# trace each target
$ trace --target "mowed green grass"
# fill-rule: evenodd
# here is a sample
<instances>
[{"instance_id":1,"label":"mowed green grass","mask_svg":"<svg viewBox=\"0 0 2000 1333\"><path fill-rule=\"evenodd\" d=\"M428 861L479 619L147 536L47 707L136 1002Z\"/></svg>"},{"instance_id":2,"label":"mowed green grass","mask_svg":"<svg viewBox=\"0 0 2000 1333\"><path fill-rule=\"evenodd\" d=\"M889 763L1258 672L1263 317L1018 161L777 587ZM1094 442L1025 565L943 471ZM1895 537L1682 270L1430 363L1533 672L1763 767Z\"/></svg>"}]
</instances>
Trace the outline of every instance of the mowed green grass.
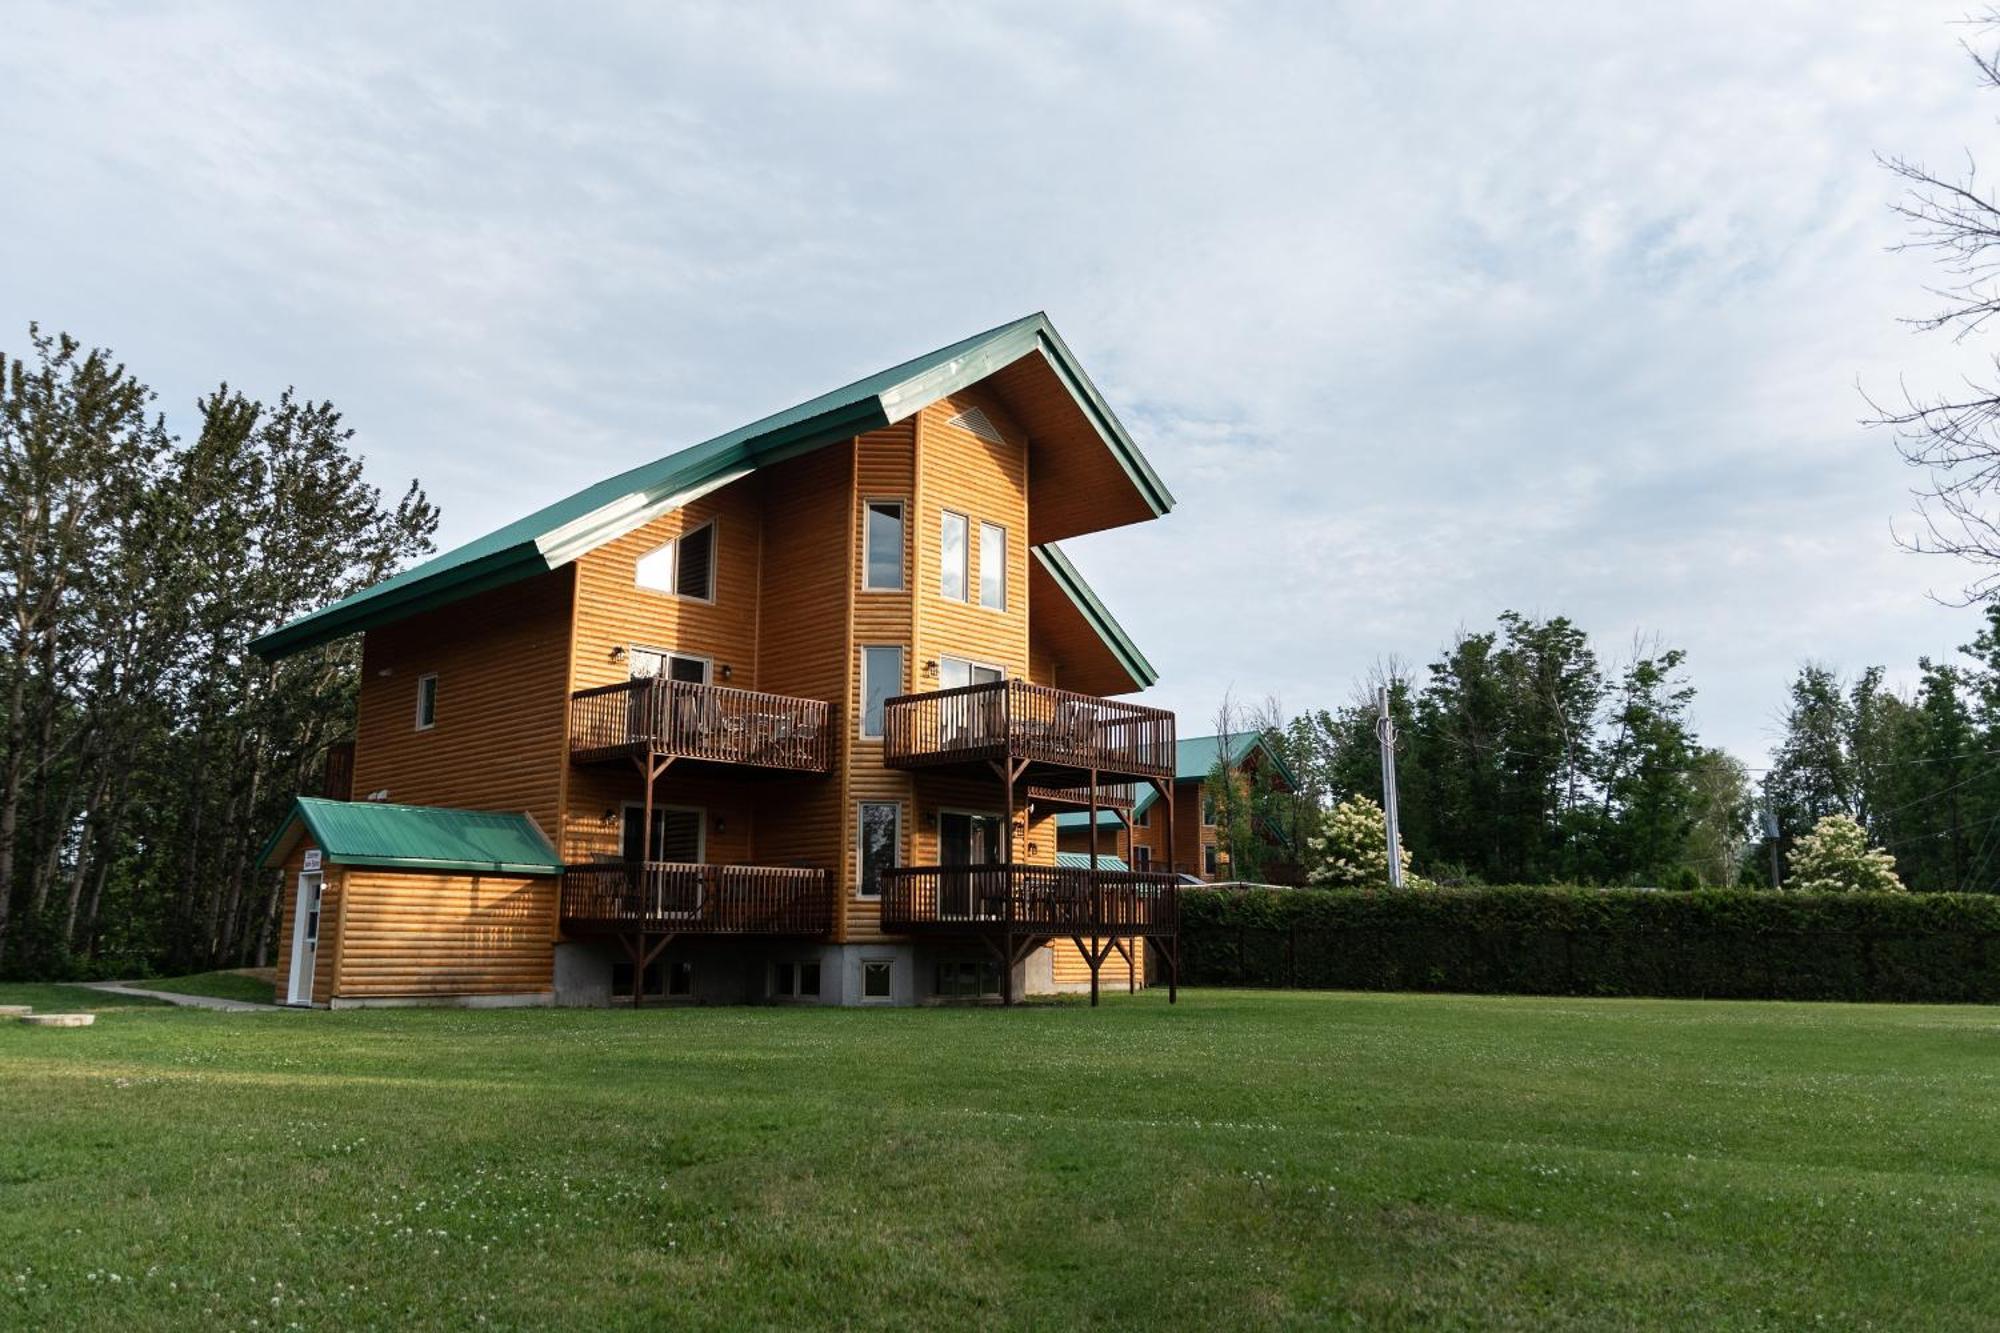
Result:
<instances>
[{"instance_id":1,"label":"mowed green grass","mask_svg":"<svg viewBox=\"0 0 2000 1333\"><path fill-rule=\"evenodd\" d=\"M0 1326L241 1328L889 1326L1963 1328L2000 1323L2000 1012L1988 1009L1190 991L1171 1009L1162 995L998 1009L221 1012L145 1009L106 1012L90 1030L0 1030Z\"/></svg>"},{"instance_id":2,"label":"mowed green grass","mask_svg":"<svg viewBox=\"0 0 2000 1333\"><path fill-rule=\"evenodd\" d=\"M239 970L219 970L174 977L147 979L134 984L146 989L185 995L201 996L268 1004L274 1002L274 986L268 981Z\"/></svg>"}]
</instances>

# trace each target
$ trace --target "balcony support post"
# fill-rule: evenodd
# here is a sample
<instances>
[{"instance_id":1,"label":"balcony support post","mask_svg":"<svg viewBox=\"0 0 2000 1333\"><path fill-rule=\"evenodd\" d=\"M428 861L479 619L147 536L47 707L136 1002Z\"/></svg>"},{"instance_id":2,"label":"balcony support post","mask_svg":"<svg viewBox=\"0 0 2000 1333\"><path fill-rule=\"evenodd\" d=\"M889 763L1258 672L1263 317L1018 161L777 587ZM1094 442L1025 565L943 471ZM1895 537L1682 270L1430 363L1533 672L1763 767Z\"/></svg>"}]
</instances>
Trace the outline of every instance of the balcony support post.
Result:
<instances>
[{"instance_id":1,"label":"balcony support post","mask_svg":"<svg viewBox=\"0 0 2000 1333\"><path fill-rule=\"evenodd\" d=\"M1114 944L1127 963L1128 979L1128 995L1136 994L1136 976L1135 953L1129 942L1121 937L1114 940Z\"/></svg>"}]
</instances>

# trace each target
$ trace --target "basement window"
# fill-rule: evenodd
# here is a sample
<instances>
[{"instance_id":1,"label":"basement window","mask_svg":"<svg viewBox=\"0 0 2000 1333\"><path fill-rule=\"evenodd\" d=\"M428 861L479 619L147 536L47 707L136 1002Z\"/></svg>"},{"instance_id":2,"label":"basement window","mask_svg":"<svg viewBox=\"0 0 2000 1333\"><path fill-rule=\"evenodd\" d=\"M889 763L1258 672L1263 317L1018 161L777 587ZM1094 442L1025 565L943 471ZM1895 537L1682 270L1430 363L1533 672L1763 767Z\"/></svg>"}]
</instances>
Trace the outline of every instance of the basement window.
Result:
<instances>
[{"instance_id":1,"label":"basement window","mask_svg":"<svg viewBox=\"0 0 2000 1333\"><path fill-rule=\"evenodd\" d=\"M872 1002L886 1002L892 999L893 962L888 960L869 960L862 963L862 1000Z\"/></svg>"},{"instance_id":2,"label":"basement window","mask_svg":"<svg viewBox=\"0 0 2000 1333\"><path fill-rule=\"evenodd\" d=\"M783 998L817 998L820 994L820 963L815 962L779 962L774 967L772 995Z\"/></svg>"},{"instance_id":3,"label":"basement window","mask_svg":"<svg viewBox=\"0 0 2000 1333\"><path fill-rule=\"evenodd\" d=\"M1000 972L996 960L972 960L940 961L936 967L936 995L942 998L974 999L1000 996Z\"/></svg>"}]
</instances>

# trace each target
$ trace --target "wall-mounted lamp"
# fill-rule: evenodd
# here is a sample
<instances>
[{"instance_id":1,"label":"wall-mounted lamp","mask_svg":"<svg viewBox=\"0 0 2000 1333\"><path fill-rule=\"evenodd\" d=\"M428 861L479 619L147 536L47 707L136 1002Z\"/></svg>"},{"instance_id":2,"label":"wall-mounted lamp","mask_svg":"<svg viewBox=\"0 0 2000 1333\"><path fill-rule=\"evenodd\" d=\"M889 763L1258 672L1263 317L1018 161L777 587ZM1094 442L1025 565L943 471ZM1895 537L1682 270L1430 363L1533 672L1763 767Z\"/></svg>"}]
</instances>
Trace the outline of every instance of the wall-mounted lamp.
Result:
<instances>
[{"instance_id":1,"label":"wall-mounted lamp","mask_svg":"<svg viewBox=\"0 0 2000 1333\"><path fill-rule=\"evenodd\" d=\"M935 659L927 659L923 665L923 672L925 676L933 678L939 676L939 662Z\"/></svg>"},{"instance_id":2,"label":"wall-mounted lamp","mask_svg":"<svg viewBox=\"0 0 2000 1333\"><path fill-rule=\"evenodd\" d=\"M387 678L393 676L393 668L389 667L383 667L378 670L377 675L382 678Z\"/></svg>"},{"instance_id":3,"label":"wall-mounted lamp","mask_svg":"<svg viewBox=\"0 0 2000 1333\"><path fill-rule=\"evenodd\" d=\"M613 661L618 661L622 659L626 656L626 647L619 645L611 648L609 655L609 659Z\"/></svg>"},{"instance_id":4,"label":"wall-mounted lamp","mask_svg":"<svg viewBox=\"0 0 2000 1333\"><path fill-rule=\"evenodd\" d=\"M725 663L720 666L720 676L725 681L731 679L733 674L733 669L730 664Z\"/></svg>"},{"instance_id":5,"label":"wall-mounted lamp","mask_svg":"<svg viewBox=\"0 0 2000 1333\"><path fill-rule=\"evenodd\" d=\"M1027 852L1030 857L1037 855L1039 851L1038 844L1032 841L1027 844Z\"/></svg>"},{"instance_id":6,"label":"wall-mounted lamp","mask_svg":"<svg viewBox=\"0 0 2000 1333\"><path fill-rule=\"evenodd\" d=\"M612 823L617 821L619 817L618 810L608 807L603 812L601 818L604 823Z\"/></svg>"},{"instance_id":7,"label":"wall-mounted lamp","mask_svg":"<svg viewBox=\"0 0 2000 1333\"><path fill-rule=\"evenodd\" d=\"M923 825L927 828L935 828L937 821L937 816L934 810L927 809L923 811L922 820Z\"/></svg>"},{"instance_id":8,"label":"wall-mounted lamp","mask_svg":"<svg viewBox=\"0 0 2000 1333\"><path fill-rule=\"evenodd\" d=\"M726 822L723 816L718 815L715 820L715 831L719 834L726 833Z\"/></svg>"},{"instance_id":9,"label":"wall-mounted lamp","mask_svg":"<svg viewBox=\"0 0 2000 1333\"><path fill-rule=\"evenodd\" d=\"M376 803L386 802L390 794L388 789L379 789L379 790L369 793L365 800Z\"/></svg>"}]
</instances>

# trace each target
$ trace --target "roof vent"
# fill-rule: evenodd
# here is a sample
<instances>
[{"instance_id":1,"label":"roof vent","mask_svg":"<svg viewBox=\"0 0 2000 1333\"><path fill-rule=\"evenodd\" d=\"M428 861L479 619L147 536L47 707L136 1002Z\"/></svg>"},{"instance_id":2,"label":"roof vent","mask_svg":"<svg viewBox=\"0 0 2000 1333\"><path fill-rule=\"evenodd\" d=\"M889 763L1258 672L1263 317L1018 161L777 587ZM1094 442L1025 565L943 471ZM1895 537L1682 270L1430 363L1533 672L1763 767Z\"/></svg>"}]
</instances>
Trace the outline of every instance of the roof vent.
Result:
<instances>
[{"instance_id":1,"label":"roof vent","mask_svg":"<svg viewBox=\"0 0 2000 1333\"><path fill-rule=\"evenodd\" d=\"M999 444L1004 443L1003 437L981 408L972 407L948 420L946 424L969 432L992 443Z\"/></svg>"}]
</instances>

